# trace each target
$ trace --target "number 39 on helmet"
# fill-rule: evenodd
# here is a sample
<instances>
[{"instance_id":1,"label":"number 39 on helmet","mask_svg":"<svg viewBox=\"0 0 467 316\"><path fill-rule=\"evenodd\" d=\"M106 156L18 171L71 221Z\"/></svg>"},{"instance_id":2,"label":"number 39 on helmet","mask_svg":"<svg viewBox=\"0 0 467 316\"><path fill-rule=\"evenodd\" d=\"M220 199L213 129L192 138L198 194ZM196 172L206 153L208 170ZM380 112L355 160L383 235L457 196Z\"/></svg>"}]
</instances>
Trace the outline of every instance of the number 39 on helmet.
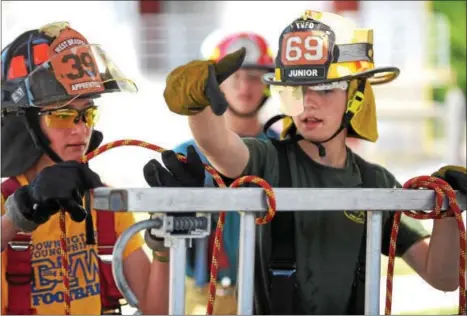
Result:
<instances>
[{"instance_id":1,"label":"number 39 on helmet","mask_svg":"<svg viewBox=\"0 0 467 316\"><path fill-rule=\"evenodd\" d=\"M342 122L350 129L347 135L373 141L377 141L376 113L374 96L371 85L388 83L396 78L399 74L399 69L395 67L385 67L375 68L374 63L373 38L373 30L356 28L355 24L350 20L333 13L321 12L306 10L302 17L295 20L286 27L280 35L278 52L276 56L274 73L269 73L263 77L263 81L271 86L271 94L279 96L281 111L285 114L291 116L299 115L304 109L304 87L315 90L323 90L339 88L348 91L347 108ZM294 128L292 120L289 116L285 121L283 136L287 135Z\"/></svg>"},{"instance_id":2,"label":"number 39 on helmet","mask_svg":"<svg viewBox=\"0 0 467 316\"><path fill-rule=\"evenodd\" d=\"M135 84L124 76L100 45L94 44L89 44L86 38L74 29L66 22L56 22L22 34L2 51L2 116L9 112L16 112L20 109L33 108L40 108L46 106L56 108L64 107L76 99L81 97L94 98L104 93L120 91L136 92L137 88Z\"/></svg>"}]
</instances>

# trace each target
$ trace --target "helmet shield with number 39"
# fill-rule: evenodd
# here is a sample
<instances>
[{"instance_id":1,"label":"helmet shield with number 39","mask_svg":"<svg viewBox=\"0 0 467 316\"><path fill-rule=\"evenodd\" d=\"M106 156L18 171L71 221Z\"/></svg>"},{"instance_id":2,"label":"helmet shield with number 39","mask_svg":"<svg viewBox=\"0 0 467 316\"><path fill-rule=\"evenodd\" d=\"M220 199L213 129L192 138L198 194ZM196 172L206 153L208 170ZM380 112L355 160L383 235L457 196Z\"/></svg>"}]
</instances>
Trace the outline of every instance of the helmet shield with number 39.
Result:
<instances>
[{"instance_id":1,"label":"helmet shield with number 39","mask_svg":"<svg viewBox=\"0 0 467 316\"><path fill-rule=\"evenodd\" d=\"M35 67L28 73L22 70L25 66L24 57L28 54L20 54L17 58L22 58L23 62L11 62L7 74L10 90L9 98L3 100L2 108L9 109L47 106L49 109L65 107L77 98L95 98L104 93L121 91L136 92L137 88L134 82L126 78L105 52L100 45L90 44L84 37L65 22L60 22L47 25L38 30L35 40L31 43ZM20 73L24 74L15 78Z\"/></svg>"},{"instance_id":2,"label":"helmet shield with number 39","mask_svg":"<svg viewBox=\"0 0 467 316\"><path fill-rule=\"evenodd\" d=\"M373 58L373 30L356 28L355 24L350 20L332 13L307 10L301 18L295 20L284 29L279 39L279 47L275 65L275 72L265 75L263 81L271 86L271 93L279 96L282 112L292 116L299 115L303 110L303 100L305 89L322 90L340 88L346 90L353 79L365 79L371 84L380 84L387 83L395 79L399 73L399 68L393 67L375 68Z\"/></svg>"}]
</instances>

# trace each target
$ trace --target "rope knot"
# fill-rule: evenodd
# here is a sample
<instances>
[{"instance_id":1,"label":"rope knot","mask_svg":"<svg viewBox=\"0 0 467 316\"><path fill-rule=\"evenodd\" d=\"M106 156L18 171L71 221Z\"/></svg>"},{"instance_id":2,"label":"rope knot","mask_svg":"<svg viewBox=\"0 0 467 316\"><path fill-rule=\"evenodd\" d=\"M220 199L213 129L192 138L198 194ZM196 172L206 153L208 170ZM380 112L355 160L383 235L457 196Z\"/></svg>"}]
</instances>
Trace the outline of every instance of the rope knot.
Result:
<instances>
[{"instance_id":1,"label":"rope knot","mask_svg":"<svg viewBox=\"0 0 467 316\"><path fill-rule=\"evenodd\" d=\"M429 189L435 192L434 208L431 212L402 210L395 212L392 229L390 242L388 264L386 288L386 300L385 315L390 315L392 302L393 277L395 260L396 244L400 223L402 213L412 218L421 220L424 219L441 219L449 217L455 217L458 226L460 243L459 264L459 315L464 315L466 312L466 297L465 282L466 260L466 237L465 226L461 215L462 211L457 203L456 194L450 185L443 179L431 176L419 176L408 180L403 186L403 189ZM446 196L448 200L448 209L444 213L441 210Z\"/></svg>"}]
</instances>

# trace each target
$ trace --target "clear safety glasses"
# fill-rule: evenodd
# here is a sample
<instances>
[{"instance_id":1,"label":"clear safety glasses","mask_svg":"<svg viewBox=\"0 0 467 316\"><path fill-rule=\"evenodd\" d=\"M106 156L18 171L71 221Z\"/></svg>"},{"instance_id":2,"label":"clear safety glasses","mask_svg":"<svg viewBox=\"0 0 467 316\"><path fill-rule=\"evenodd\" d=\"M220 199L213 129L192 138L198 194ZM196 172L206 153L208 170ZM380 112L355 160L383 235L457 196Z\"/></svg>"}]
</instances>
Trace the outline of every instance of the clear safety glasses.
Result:
<instances>
[{"instance_id":1,"label":"clear safety glasses","mask_svg":"<svg viewBox=\"0 0 467 316\"><path fill-rule=\"evenodd\" d=\"M294 116L300 115L304 110L304 101L307 90L320 91L328 91L336 89L347 90L349 85L347 81L335 81L333 82L310 86L309 85L291 86L270 85L271 95L274 97L279 98L280 108L281 112L285 114L285 115Z\"/></svg>"}]
</instances>

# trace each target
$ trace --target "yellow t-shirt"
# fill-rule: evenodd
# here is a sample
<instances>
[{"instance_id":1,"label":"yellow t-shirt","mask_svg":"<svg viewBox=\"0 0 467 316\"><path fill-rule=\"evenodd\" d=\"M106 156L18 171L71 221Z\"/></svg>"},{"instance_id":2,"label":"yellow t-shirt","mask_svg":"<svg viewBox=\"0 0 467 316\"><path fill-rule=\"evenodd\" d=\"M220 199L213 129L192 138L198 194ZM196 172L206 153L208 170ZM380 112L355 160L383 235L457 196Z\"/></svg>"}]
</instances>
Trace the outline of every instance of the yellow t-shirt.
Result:
<instances>
[{"instance_id":1,"label":"yellow t-shirt","mask_svg":"<svg viewBox=\"0 0 467 316\"><path fill-rule=\"evenodd\" d=\"M57 213L32 233L31 260L34 273L31 292L31 307L36 309L38 314L64 314L63 292L64 288L60 274L61 258L59 254L60 244L59 214ZM71 220L68 214L66 214L66 224L69 272L71 307L71 314L90 314L99 315L101 311L100 288L97 245L86 245L85 232L85 222L78 223ZM130 212L115 213L115 230L118 236L135 222L134 215ZM4 250L1 255L2 263L1 296L2 312L7 305L8 299L8 284L5 277L8 251ZM128 243L124 253L124 258L143 246L144 242L139 233ZM26 176L22 175L17 178L22 185L28 185ZM96 211L92 211L95 232L96 230ZM1 210L4 215L4 201L2 197Z\"/></svg>"}]
</instances>

